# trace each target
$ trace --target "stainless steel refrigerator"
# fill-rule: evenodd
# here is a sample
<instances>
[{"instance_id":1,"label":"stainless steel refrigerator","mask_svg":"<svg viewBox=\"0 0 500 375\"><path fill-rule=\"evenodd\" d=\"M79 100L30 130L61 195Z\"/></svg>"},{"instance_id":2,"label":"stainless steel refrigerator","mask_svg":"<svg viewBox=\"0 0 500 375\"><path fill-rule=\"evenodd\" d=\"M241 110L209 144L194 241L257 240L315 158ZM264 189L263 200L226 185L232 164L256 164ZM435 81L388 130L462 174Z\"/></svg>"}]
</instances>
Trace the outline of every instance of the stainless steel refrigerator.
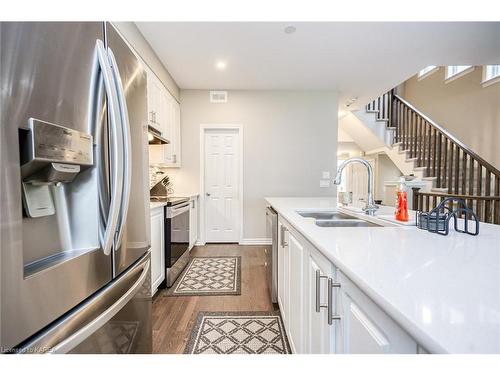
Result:
<instances>
[{"instance_id":1,"label":"stainless steel refrigerator","mask_svg":"<svg viewBox=\"0 0 500 375\"><path fill-rule=\"evenodd\" d=\"M110 353L148 353L152 351L151 322L149 205L146 77L140 62L111 24L100 22L66 23L1 23L0 35L1 71L0 178L1 214L0 263L1 304L0 347L3 352Z\"/></svg>"}]
</instances>

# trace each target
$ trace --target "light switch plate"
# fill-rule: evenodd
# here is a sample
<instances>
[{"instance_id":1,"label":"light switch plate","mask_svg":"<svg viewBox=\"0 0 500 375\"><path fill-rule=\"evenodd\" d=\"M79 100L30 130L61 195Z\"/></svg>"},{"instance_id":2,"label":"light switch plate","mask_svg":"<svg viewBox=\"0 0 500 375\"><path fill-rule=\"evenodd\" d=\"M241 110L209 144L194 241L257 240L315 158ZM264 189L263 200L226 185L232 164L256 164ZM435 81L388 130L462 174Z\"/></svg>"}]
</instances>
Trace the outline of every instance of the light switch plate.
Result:
<instances>
[{"instance_id":1,"label":"light switch plate","mask_svg":"<svg viewBox=\"0 0 500 375\"><path fill-rule=\"evenodd\" d=\"M323 171L322 174L322 178L325 179L330 179L330 172L328 171Z\"/></svg>"},{"instance_id":2,"label":"light switch plate","mask_svg":"<svg viewBox=\"0 0 500 375\"><path fill-rule=\"evenodd\" d=\"M320 187L322 188L326 188L330 187L330 180L328 179L321 179L320 182Z\"/></svg>"}]
</instances>

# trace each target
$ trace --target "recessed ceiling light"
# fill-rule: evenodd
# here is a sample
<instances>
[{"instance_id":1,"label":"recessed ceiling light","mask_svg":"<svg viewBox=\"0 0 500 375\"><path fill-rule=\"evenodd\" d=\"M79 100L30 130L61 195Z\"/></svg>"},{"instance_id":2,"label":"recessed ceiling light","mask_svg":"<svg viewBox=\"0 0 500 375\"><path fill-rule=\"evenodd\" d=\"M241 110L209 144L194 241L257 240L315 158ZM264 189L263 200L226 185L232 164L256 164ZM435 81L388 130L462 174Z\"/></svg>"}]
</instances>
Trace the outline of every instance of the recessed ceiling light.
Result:
<instances>
[{"instance_id":1,"label":"recessed ceiling light","mask_svg":"<svg viewBox=\"0 0 500 375\"><path fill-rule=\"evenodd\" d=\"M220 70L222 70L220 71L225 70L227 65L225 61L220 60L215 63L215 65L216 69Z\"/></svg>"},{"instance_id":2,"label":"recessed ceiling light","mask_svg":"<svg viewBox=\"0 0 500 375\"><path fill-rule=\"evenodd\" d=\"M292 33L296 32L296 27L292 25L288 25L290 26L285 27L284 32L287 34L292 34Z\"/></svg>"}]
</instances>

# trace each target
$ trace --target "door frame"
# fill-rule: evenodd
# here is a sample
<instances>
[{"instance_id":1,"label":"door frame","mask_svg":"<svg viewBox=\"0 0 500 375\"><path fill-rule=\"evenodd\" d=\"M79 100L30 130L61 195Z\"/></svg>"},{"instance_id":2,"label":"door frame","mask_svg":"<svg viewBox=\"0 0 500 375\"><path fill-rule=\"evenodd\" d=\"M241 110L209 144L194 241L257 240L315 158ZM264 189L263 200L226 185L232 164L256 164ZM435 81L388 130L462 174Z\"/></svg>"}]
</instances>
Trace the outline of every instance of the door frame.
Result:
<instances>
[{"instance_id":1,"label":"door frame","mask_svg":"<svg viewBox=\"0 0 500 375\"><path fill-rule=\"evenodd\" d=\"M199 245L206 245L205 200L205 135L208 130L236 130L238 133L239 161L238 182L239 186L238 189L239 199L238 208L239 228L238 243L241 243L243 238L243 155L243 124L200 124L200 199L199 203L200 213L200 236Z\"/></svg>"}]
</instances>

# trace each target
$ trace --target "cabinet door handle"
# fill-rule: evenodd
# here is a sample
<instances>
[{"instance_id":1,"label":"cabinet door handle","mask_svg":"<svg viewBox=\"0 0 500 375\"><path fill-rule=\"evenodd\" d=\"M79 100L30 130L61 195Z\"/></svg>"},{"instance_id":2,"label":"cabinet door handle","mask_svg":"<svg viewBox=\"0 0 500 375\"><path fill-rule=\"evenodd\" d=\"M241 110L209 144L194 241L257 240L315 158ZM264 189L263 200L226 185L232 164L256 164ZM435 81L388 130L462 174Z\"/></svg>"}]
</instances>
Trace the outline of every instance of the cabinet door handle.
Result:
<instances>
[{"instance_id":1,"label":"cabinet door handle","mask_svg":"<svg viewBox=\"0 0 500 375\"><path fill-rule=\"evenodd\" d=\"M333 320L340 320L341 316L336 313L334 316L333 312L333 288L340 288L341 284L339 283L334 283L332 279L333 278L328 278L328 324L331 325L333 324Z\"/></svg>"},{"instance_id":2,"label":"cabinet door handle","mask_svg":"<svg viewBox=\"0 0 500 375\"><path fill-rule=\"evenodd\" d=\"M285 242L285 232L289 230L284 226L282 224L281 229L281 246L283 247L287 247L289 243Z\"/></svg>"},{"instance_id":3,"label":"cabinet door handle","mask_svg":"<svg viewBox=\"0 0 500 375\"><path fill-rule=\"evenodd\" d=\"M329 279L326 275L321 275L321 271L319 269L317 270L316 271L316 312L320 312L320 308L328 308L328 305L321 305L321 280L322 278Z\"/></svg>"}]
</instances>

